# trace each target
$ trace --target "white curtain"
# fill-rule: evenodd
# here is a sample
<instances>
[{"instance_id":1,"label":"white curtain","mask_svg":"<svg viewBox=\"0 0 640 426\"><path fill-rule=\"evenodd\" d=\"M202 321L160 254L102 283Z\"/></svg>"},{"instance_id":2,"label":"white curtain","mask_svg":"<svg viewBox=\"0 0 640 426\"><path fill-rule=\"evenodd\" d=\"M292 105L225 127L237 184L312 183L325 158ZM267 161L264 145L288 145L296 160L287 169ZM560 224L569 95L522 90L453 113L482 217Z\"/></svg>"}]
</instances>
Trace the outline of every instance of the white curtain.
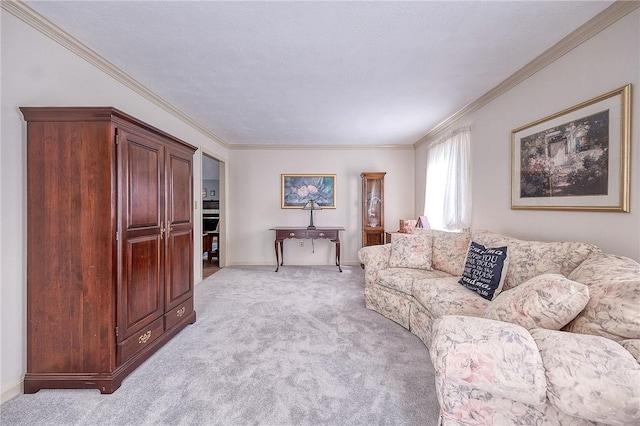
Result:
<instances>
[{"instance_id":1,"label":"white curtain","mask_svg":"<svg viewBox=\"0 0 640 426\"><path fill-rule=\"evenodd\" d=\"M455 131L438 141L428 148L424 212L432 228L444 230L456 230L469 229L471 222L470 153L470 131L467 127Z\"/></svg>"}]
</instances>

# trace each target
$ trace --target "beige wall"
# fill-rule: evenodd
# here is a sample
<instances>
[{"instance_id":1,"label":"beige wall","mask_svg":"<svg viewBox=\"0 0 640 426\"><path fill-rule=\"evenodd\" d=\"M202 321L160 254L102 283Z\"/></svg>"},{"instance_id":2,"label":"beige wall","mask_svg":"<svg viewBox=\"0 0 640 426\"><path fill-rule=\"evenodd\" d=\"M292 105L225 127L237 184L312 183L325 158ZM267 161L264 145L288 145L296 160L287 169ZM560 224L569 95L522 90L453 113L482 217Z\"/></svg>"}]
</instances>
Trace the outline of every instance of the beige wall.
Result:
<instances>
[{"instance_id":1,"label":"beige wall","mask_svg":"<svg viewBox=\"0 0 640 426\"><path fill-rule=\"evenodd\" d=\"M640 259L640 121L637 116L640 103L640 10L636 10L490 103L460 120L459 125L467 124L471 126L472 152L473 229L487 229L526 239L555 240L577 240L595 243L608 252ZM631 213L614 213L511 210L510 190L511 131L516 128L628 84L632 82L632 122ZM422 209L424 197L424 176L426 157L426 144L416 149L416 209Z\"/></svg>"},{"instance_id":2,"label":"beige wall","mask_svg":"<svg viewBox=\"0 0 640 426\"><path fill-rule=\"evenodd\" d=\"M68 105L87 106L113 106L192 144L225 162L228 155L227 150L205 135L125 86L68 50L2 9L1 17L2 59L1 164L1 184L0 272L1 276L0 295L1 320L0 329L0 391L3 399L12 396L20 390L20 384L25 371L25 325L26 229L25 220L26 212L25 153L26 127L18 106ZM200 182L200 149L196 154L194 163L196 182ZM200 200L200 184L194 190L196 200ZM195 261L196 277L202 263ZM201 224L196 223L198 233Z\"/></svg>"},{"instance_id":3,"label":"beige wall","mask_svg":"<svg viewBox=\"0 0 640 426\"><path fill-rule=\"evenodd\" d=\"M413 149L368 149L263 150L230 150L229 195L228 200L231 213L228 224L229 234L228 261L232 264L256 264L275 265L273 241L275 234L268 229L277 226L308 226L310 213L301 210L281 209L280 192L280 174L312 173L337 175L336 209L325 209L314 213L314 225L319 226L343 226L346 230L341 236L341 259L343 264L358 264L357 251L361 246L361 172L385 172L385 221L387 230L397 230L399 219L413 218L414 205L413 200L414 188ZM297 240L286 240L285 245L286 264L331 264L335 248L327 241L316 241L314 254L307 240L304 247L299 247Z\"/></svg>"}]
</instances>

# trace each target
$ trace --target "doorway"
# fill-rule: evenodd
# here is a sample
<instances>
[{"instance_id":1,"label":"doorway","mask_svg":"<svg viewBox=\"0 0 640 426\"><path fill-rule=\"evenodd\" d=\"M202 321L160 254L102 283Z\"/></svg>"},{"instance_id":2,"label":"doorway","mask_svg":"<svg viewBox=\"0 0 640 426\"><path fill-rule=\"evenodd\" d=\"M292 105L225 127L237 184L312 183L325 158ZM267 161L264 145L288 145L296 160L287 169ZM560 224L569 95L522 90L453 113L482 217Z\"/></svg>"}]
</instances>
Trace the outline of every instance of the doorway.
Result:
<instances>
[{"instance_id":1,"label":"doorway","mask_svg":"<svg viewBox=\"0 0 640 426\"><path fill-rule=\"evenodd\" d=\"M221 235L221 196L220 173L220 161L206 154L202 154L202 231L203 237L202 270L203 280L220 269L220 261L222 252Z\"/></svg>"}]
</instances>

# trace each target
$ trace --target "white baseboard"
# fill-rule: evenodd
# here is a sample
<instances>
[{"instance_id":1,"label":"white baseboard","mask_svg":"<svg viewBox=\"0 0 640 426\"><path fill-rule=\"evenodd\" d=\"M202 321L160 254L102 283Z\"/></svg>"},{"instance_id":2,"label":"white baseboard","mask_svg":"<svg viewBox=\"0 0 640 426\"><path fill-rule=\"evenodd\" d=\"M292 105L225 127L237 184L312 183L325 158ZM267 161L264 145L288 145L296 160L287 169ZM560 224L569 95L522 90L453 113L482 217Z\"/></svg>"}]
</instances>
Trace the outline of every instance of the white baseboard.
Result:
<instances>
[{"instance_id":1,"label":"white baseboard","mask_svg":"<svg viewBox=\"0 0 640 426\"><path fill-rule=\"evenodd\" d=\"M248 262L236 262L227 264L226 266L271 266L275 268L275 262L257 262L252 261ZM336 266L331 263L292 263L296 261L288 258L288 263L284 266ZM341 266L360 266L360 261L341 261Z\"/></svg>"},{"instance_id":2,"label":"white baseboard","mask_svg":"<svg viewBox=\"0 0 640 426\"><path fill-rule=\"evenodd\" d=\"M21 379L18 383L5 389L0 392L0 404L1 404L9 400L22 393L23 393L23 382Z\"/></svg>"}]
</instances>

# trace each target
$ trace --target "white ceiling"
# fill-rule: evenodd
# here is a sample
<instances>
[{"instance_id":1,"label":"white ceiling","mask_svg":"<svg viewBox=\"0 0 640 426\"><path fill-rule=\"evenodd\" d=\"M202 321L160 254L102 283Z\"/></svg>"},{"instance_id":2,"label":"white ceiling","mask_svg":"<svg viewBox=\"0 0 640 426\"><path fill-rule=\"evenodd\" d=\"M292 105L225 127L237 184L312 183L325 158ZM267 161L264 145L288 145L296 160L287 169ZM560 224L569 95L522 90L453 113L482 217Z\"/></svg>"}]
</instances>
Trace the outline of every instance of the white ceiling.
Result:
<instances>
[{"instance_id":1,"label":"white ceiling","mask_svg":"<svg viewBox=\"0 0 640 426\"><path fill-rule=\"evenodd\" d=\"M27 1L28 5L229 144L326 145L413 144L445 119L470 104L614 2L610 1L505 1L353 2L331 1L317 2L111 1Z\"/></svg>"}]
</instances>

